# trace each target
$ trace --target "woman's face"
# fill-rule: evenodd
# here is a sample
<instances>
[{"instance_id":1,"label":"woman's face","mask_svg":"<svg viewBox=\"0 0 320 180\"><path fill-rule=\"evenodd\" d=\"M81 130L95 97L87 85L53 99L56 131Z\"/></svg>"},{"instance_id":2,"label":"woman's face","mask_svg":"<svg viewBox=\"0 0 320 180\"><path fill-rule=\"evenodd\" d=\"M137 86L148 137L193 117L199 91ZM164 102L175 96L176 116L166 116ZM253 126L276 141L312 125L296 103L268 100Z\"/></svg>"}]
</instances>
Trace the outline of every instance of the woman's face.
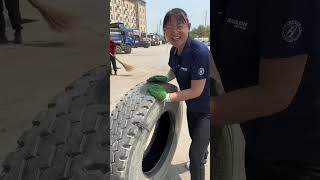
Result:
<instances>
[{"instance_id":1,"label":"woman's face","mask_svg":"<svg viewBox=\"0 0 320 180\"><path fill-rule=\"evenodd\" d=\"M184 47L185 42L186 43L190 29L190 23L188 23L178 22L176 18L172 16L170 20L165 27L165 34L168 41L175 47L179 49Z\"/></svg>"}]
</instances>

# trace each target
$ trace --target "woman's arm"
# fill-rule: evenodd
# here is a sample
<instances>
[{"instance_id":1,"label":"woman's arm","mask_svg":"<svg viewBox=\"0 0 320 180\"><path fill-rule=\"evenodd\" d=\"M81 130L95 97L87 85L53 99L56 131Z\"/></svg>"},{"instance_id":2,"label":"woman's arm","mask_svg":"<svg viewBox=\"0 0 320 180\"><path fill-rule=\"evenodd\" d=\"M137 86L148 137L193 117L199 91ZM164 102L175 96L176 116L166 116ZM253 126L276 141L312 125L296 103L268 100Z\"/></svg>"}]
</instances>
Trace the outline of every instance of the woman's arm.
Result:
<instances>
[{"instance_id":1,"label":"woman's arm","mask_svg":"<svg viewBox=\"0 0 320 180\"><path fill-rule=\"evenodd\" d=\"M180 101L184 101L189 99L193 99L200 96L204 88L206 81L206 79L202 79L204 80L192 80L191 83L191 88L176 92L172 93L169 94L170 98L170 101L173 102Z\"/></svg>"},{"instance_id":2,"label":"woman's arm","mask_svg":"<svg viewBox=\"0 0 320 180\"><path fill-rule=\"evenodd\" d=\"M170 67L170 69L167 75L166 74L168 81L169 82L174 79L175 79L175 75L174 72Z\"/></svg>"},{"instance_id":3,"label":"woman's arm","mask_svg":"<svg viewBox=\"0 0 320 180\"><path fill-rule=\"evenodd\" d=\"M211 103L212 123L216 126L235 123L240 123L260 117L267 116L282 111L288 107L292 101L297 91L301 81L307 59L307 55L300 55L288 58L268 59L262 59L260 63L259 74L259 82L257 86L241 89L218 96L212 98Z\"/></svg>"}]
</instances>

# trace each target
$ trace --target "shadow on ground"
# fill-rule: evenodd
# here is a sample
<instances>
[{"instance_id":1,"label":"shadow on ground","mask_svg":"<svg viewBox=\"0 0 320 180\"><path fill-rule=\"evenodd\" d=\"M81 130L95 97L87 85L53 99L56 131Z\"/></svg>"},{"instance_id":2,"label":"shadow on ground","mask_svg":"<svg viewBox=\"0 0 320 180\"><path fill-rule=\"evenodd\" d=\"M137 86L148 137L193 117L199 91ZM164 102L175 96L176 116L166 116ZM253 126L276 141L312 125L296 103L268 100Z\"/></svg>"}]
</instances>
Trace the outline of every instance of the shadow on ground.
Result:
<instances>
[{"instance_id":1,"label":"shadow on ground","mask_svg":"<svg viewBox=\"0 0 320 180\"><path fill-rule=\"evenodd\" d=\"M40 47L55 48L60 48L73 46L72 45L71 43L63 42L32 42L30 43L25 43L24 46L35 47Z\"/></svg>"},{"instance_id":2,"label":"shadow on ground","mask_svg":"<svg viewBox=\"0 0 320 180\"><path fill-rule=\"evenodd\" d=\"M187 162L183 162L185 163L176 164L172 165L172 163L169 168L170 169L168 174L166 180L183 180L180 176L180 174L182 174L188 171L187 167L186 169Z\"/></svg>"},{"instance_id":3,"label":"shadow on ground","mask_svg":"<svg viewBox=\"0 0 320 180\"><path fill-rule=\"evenodd\" d=\"M129 74L125 74L123 75L111 75L114 76L126 77L130 77L134 75Z\"/></svg>"}]
</instances>

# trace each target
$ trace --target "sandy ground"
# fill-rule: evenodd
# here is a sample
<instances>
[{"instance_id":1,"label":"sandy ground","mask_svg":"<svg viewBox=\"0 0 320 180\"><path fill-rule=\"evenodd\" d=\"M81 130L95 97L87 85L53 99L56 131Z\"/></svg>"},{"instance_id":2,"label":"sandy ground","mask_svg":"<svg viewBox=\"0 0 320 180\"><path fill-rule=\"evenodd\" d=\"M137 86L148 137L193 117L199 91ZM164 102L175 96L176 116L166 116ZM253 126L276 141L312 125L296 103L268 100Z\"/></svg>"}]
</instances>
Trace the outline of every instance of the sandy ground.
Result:
<instances>
[{"instance_id":1,"label":"sandy ground","mask_svg":"<svg viewBox=\"0 0 320 180\"><path fill-rule=\"evenodd\" d=\"M86 71L101 64L106 64L105 53L105 15L105 10L101 5L105 3L104 1L71 0L67 1L61 0L50 1L52 5L66 11L75 16L79 20L76 28L66 34L60 34L52 32L36 10L31 7L26 1L21 1L21 12L23 18L36 20L36 22L23 25L23 31L24 45L4 45L0 46L0 148L0 163L6 155L16 147L16 141L24 129L31 127L31 120L41 109L45 109L49 100L55 96L58 92L63 90L65 86L77 78ZM13 31L8 27L7 32L9 40L13 39ZM91 7L95 10L88 13L83 13L88 11L87 7Z\"/></svg>"},{"instance_id":2,"label":"sandy ground","mask_svg":"<svg viewBox=\"0 0 320 180\"><path fill-rule=\"evenodd\" d=\"M123 61L134 66L135 70L131 72L126 72L123 68L118 71L118 76L110 76L110 109L113 110L115 106L124 95L128 91L137 84L144 81L149 77L153 75L161 74L165 74L168 72L169 68L167 64L171 45L162 45L158 46L153 46L149 48L135 48L131 54L121 54L116 56ZM185 114L185 104L184 107L184 118L181 133L179 138L178 145L176 152L173 159L171 167L167 176L167 180L190 180L190 174L185 166L189 159L188 155L189 147L191 142L188 131L187 126L187 120ZM206 165L206 180L210 179L209 167L210 161L208 161ZM172 84L176 84L175 79ZM117 66L122 67L119 63Z\"/></svg>"}]
</instances>

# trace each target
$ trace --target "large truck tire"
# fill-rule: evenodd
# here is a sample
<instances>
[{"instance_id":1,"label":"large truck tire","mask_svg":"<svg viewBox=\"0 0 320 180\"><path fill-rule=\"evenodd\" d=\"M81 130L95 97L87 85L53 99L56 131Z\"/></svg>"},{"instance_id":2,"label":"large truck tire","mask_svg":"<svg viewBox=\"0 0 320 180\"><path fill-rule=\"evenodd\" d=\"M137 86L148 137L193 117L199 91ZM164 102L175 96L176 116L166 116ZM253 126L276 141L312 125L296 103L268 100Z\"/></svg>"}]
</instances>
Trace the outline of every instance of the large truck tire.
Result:
<instances>
[{"instance_id":1,"label":"large truck tire","mask_svg":"<svg viewBox=\"0 0 320 180\"><path fill-rule=\"evenodd\" d=\"M212 147L212 153L211 151L212 157L212 173L211 175L214 180L246 180L245 174L244 163L244 153L245 141L239 124L232 124L234 125L229 125L213 129Z\"/></svg>"},{"instance_id":2,"label":"large truck tire","mask_svg":"<svg viewBox=\"0 0 320 180\"><path fill-rule=\"evenodd\" d=\"M211 176L213 180L245 180L246 178L245 174L244 161L245 140L244 138L239 124L235 124L231 125L224 125L226 126L212 128L211 149ZM211 60L211 85L211 96L216 96L221 95L225 93L221 80L220 76L213 59L211 55Z\"/></svg>"},{"instance_id":3,"label":"large truck tire","mask_svg":"<svg viewBox=\"0 0 320 180\"><path fill-rule=\"evenodd\" d=\"M103 65L89 71L80 78L68 85L63 92L54 97L45 110L40 112L32 121L32 128L24 132L17 142L18 145L15 151L10 153L3 162L0 176L0 180L101 180L106 180L109 175L110 170L109 161L109 117L107 98L109 91L107 87L107 66Z\"/></svg>"},{"instance_id":4,"label":"large truck tire","mask_svg":"<svg viewBox=\"0 0 320 180\"><path fill-rule=\"evenodd\" d=\"M130 54L132 51L132 46L127 44L125 48L125 52L126 54Z\"/></svg>"},{"instance_id":5,"label":"large truck tire","mask_svg":"<svg viewBox=\"0 0 320 180\"><path fill-rule=\"evenodd\" d=\"M147 93L147 84L143 83L130 90L111 113L110 125L110 139L111 153L110 157L111 169L111 180L164 180L177 146L178 136L180 132L182 121L182 106L180 102L174 103L161 103ZM169 84L163 84L163 87L169 92L173 92L177 91L176 86Z\"/></svg>"},{"instance_id":6,"label":"large truck tire","mask_svg":"<svg viewBox=\"0 0 320 180\"><path fill-rule=\"evenodd\" d=\"M116 48L116 52L117 54L121 54L122 53L122 49L120 45L119 47L117 44Z\"/></svg>"}]
</instances>

